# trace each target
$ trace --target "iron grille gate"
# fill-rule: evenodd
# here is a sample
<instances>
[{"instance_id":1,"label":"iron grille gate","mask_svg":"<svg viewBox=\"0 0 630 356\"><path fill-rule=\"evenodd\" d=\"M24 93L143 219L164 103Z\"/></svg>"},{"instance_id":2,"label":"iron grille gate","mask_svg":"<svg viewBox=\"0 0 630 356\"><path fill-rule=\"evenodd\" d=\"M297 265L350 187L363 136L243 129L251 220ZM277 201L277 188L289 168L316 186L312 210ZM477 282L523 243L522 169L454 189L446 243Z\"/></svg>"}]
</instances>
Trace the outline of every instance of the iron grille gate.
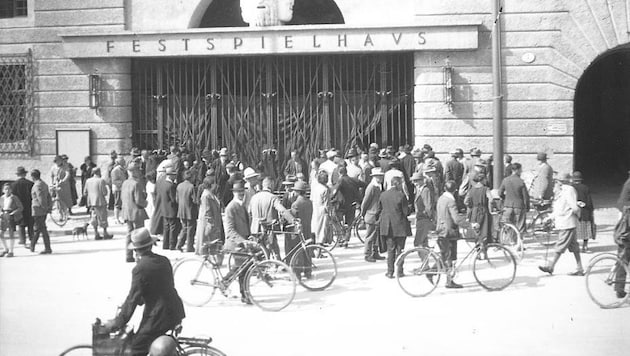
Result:
<instances>
[{"instance_id":1,"label":"iron grille gate","mask_svg":"<svg viewBox=\"0 0 630 356\"><path fill-rule=\"evenodd\" d=\"M354 146L365 149L371 142L396 146L413 141L413 59L411 54L393 54L367 55L297 56L217 58L191 58L171 60L142 59L133 61L133 144L142 148L164 148L170 145L182 145L198 153L204 148L226 147L240 155L242 161L249 165L259 162L262 150L266 148L278 149L280 162L284 162L292 149L297 148L307 160L317 157L318 149L334 147L345 152Z\"/></svg>"}]
</instances>

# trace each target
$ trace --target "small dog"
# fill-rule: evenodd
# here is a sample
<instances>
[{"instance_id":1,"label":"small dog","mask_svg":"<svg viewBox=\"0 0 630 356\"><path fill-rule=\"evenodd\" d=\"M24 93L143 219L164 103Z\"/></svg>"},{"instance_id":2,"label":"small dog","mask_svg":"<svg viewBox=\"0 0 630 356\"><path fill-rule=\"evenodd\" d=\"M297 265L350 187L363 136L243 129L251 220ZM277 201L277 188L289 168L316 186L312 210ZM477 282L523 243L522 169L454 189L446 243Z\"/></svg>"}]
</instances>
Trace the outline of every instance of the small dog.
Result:
<instances>
[{"instance_id":1,"label":"small dog","mask_svg":"<svg viewBox=\"0 0 630 356\"><path fill-rule=\"evenodd\" d=\"M89 223L85 222L83 226L80 226L74 227L72 231L73 239L79 240L82 234L87 241L88 237L87 232L89 224Z\"/></svg>"}]
</instances>

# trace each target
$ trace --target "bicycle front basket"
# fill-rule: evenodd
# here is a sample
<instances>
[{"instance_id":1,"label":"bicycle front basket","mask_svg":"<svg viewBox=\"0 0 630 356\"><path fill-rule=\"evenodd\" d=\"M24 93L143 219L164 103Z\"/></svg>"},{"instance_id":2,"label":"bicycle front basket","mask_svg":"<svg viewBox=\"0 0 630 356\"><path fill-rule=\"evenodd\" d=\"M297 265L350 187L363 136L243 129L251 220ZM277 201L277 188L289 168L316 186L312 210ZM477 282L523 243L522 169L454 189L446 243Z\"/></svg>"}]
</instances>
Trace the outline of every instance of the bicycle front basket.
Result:
<instances>
[{"instance_id":1,"label":"bicycle front basket","mask_svg":"<svg viewBox=\"0 0 630 356\"><path fill-rule=\"evenodd\" d=\"M132 356L130 345L134 335L133 330L112 334L106 331L99 325L93 325L93 338L92 342L93 350L93 356Z\"/></svg>"}]
</instances>

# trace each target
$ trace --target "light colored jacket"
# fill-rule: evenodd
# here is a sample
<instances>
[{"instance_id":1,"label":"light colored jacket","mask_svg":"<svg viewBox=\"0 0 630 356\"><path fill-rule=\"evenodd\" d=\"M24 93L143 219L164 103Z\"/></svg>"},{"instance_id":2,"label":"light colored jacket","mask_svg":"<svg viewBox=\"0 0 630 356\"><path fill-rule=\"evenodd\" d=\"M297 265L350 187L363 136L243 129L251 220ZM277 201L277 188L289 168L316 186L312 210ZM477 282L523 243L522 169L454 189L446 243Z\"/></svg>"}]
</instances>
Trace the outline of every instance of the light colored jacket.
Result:
<instances>
[{"instance_id":1,"label":"light colored jacket","mask_svg":"<svg viewBox=\"0 0 630 356\"><path fill-rule=\"evenodd\" d=\"M553 202L553 215L556 228L562 230L577 228L579 208L577 204L577 194L575 188L567 184L563 184L560 192Z\"/></svg>"}]
</instances>

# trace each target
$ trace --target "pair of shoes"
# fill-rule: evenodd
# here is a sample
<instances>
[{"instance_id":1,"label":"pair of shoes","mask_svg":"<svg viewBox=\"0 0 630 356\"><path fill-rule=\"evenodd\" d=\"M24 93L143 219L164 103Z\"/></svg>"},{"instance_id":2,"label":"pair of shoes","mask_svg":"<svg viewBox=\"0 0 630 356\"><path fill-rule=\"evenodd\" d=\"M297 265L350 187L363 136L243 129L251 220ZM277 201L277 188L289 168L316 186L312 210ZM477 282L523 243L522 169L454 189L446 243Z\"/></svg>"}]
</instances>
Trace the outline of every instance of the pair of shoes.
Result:
<instances>
[{"instance_id":1,"label":"pair of shoes","mask_svg":"<svg viewBox=\"0 0 630 356\"><path fill-rule=\"evenodd\" d=\"M449 282L451 283L447 283L445 287L451 289L459 289L463 288L463 286L452 281Z\"/></svg>"},{"instance_id":2,"label":"pair of shoes","mask_svg":"<svg viewBox=\"0 0 630 356\"><path fill-rule=\"evenodd\" d=\"M241 297L241 302L247 305L251 305L253 304L249 298L245 297Z\"/></svg>"},{"instance_id":3,"label":"pair of shoes","mask_svg":"<svg viewBox=\"0 0 630 356\"><path fill-rule=\"evenodd\" d=\"M6 257L10 258L8 257L14 257L14 253L12 252L8 252L6 256Z\"/></svg>"},{"instance_id":4,"label":"pair of shoes","mask_svg":"<svg viewBox=\"0 0 630 356\"><path fill-rule=\"evenodd\" d=\"M584 271L582 270L577 270L575 271L570 273L567 275L574 276L584 276Z\"/></svg>"},{"instance_id":5,"label":"pair of shoes","mask_svg":"<svg viewBox=\"0 0 630 356\"><path fill-rule=\"evenodd\" d=\"M135 258L131 257L127 257L126 260L127 263L131 263L135 262Z\"/></svg>"},{"instance_id":6,"label":"pair of shoes","mask_svg":"<svg viewBox=\"0 0 630 356\"><path fill-rule=\"evenodd\" d=\"M386 258L381 256L377 254L372 256L375 260L385 260Z\"/></svg>"},{"instance_id":7,"label":"pair of shoes","mask_svg":"<svg viewBox=\"0 0 630 356\"><path fill-rule=\"evenodd\" d=\"M549 274L550 275L554 274L553 273L553 269L550 268L546 266L538 266L539 270L542 270L540 271L545 272Z\"/></svg>"},{"instance_id":8,"label":"pair of shoes","mask_svg":"<svg viewBox=\"0 0 630 356\"><path fill-rule=\"evenodd\" d=\"M94 239L95 240L103 240L103 237L99 235L96 235Z\"/></svg>"},{"instance_id":9,"label":"pair of shoes","mask_svg":"<svg viewBox=\"0 0 630 356\"><path fill-rule=\"evenodd\" d=\"M376 262L376 259L375 258L370 256L371 257L366 257L364 258L366 262L372 262L372 263Z\"/></svg>"},{"instance_id":10,"label":"pair of shoes","mask_svg":"<svg viewBox=\"0 0 630 356\"><path fill-rule=\"evenodd\" d=\"M0 253L0 257L5 257L3 256L7 255L8 251L4 250L6 251L2 251L4 252Z\"/></svg>"},{"instance_id":11,"label":"pair of shoes","mask_svg":"<svg viewBox=\"0 0 630 356\"><path fill-rule=\"evenodd\" d=\"M625 298L627 294L625 291L621 290L617 290L616 293L616 297L619 298Z\"/></svg>"},{"instance_id":12,"label":"pair of shoes","mask_svg":"<svg viewBox=\"0 0 630 356\"><path fill-rule=\"evenodd\" d=\"M34 245L30 247L30 252L34 253L35 251L35 246Z\"/></svg>"},{"instance_id":13,"label":"pair of shoes","mask_svg":"<svg viewBox=\"0 0 630 356\"><path fill-rule=\"evenodd\" d=\"M39 255L52 254L52 251L50 250L45 250L39 253L41 254Z\"/></svg>"},{"instance_id":14,"label":"pair of shoes","mask_svg":"<svg viewBox=\"0 0 630 356\"><path fill-rule=\"evenodd\" d=\"M106 240L113 239L113 235L111 234L107 234L103 236L103 239Z\"/></svg>"},{"instance_id":15,"label":"pair of shoes","mask_svg":"<svg viewBox=\"0 0 630 356\"><path fill-rule=\"evenodd\" d=\"M393 273L389 273L389 272L385 274L386 277L390 279L393 279L394 278Z\"/></svg>"}]
</instances>

